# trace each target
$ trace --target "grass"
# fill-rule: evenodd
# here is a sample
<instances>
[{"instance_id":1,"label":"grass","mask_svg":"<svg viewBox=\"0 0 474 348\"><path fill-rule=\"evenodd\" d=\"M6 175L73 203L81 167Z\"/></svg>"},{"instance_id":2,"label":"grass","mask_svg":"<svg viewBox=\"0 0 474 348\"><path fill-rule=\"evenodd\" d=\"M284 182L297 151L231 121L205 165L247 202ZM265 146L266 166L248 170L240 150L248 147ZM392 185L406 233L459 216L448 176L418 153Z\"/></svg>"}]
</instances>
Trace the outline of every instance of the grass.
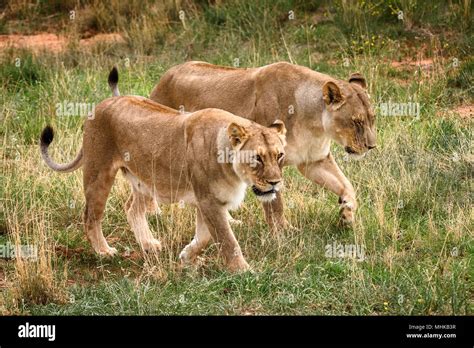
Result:
<instances>
[{"instance_id":1,"label":"grass","mask_svg":"<svg viewBox=\"0 0 474 348\"><path fill-rule=\"evenodd\" d=\"M473 313L472 117L461 118L452 111L459 105L472 104L472 33L469 1L436 2L429 10L421 1L357 2L336 1L333 5L280 0L252 2L170 2L143 13L133 1L127 6L112 2L118 9L113 16L97 2L65 3L45 7L44 2L35 2L27 12L23 6L10 4L0 26L4 32L18 31L28 33L44 29L37 17L51 15L51 29L70 38L69 48L58 55L10 49L2 52L0 69L1 147L1 178L0 244L35 244L38 248L38 262L0 258L0 312L38 315L115 314L236 314L411 315L444 314L464 315ZM180 250L193 238L194 212L190 207L164 206L162 214L148 218L154 232L163 241L164 251L156 258L142 257L122 210L130 190L119 174L106 207L103 230L111 244L119 249L122 256L103 260L94 255L82 231L83 192L81 170L68 175L54 173L42 163L37 144L41 129L50 122L58 133L51 150L56 161L67 162L76 154L81 142L83 118L55 116L56 104L64 101L96 103L111 95L105 80L111 65L119 65L121 93L147 96L162 74L169 68L188 59L201 59L215 64L232 65L237 57L240 66L258 66L281 60L291 61L340 78L347 78L351 72L360 71L366 76L374 107L388 101L421 103L420 117L384 117L377 113L378 148L362 161L347 161L338 145L333 147L336 159L356 189L360 206L354 228L339 227L337 197L304 179L294 168L285 168L287 217L296 228L274 237L268 233L258 202L250 194L234 216L246 223L232 228L254 273L232 275L224 271L214 246L208 248L197 268L181 269L177 261ZM126 43L108 44L88 50L79 49L76 41L90 32L121 31ZM327 258L324 247L332 243L365 245L365 260ZM430 58L434 62L427 70L407 64L399 68L391 63ZM76 8L78 22L66 22L70 8ZM403 10L410 22L397 20L398 10ZM459 59L460 67L452 67L453 57ZM294 11L295 19L288 19L288 11Z\"/></svg>"}]
</instances>

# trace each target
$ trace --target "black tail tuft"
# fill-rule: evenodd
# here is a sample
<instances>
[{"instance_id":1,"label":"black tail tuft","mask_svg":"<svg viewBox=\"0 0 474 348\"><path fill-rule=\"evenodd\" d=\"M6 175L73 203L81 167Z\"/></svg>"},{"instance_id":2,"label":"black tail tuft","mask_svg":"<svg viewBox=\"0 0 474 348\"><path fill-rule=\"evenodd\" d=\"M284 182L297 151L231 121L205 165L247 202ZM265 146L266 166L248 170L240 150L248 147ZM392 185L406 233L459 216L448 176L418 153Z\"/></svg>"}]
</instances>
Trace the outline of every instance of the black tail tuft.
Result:
<instances>
[{"instance_id":1,"label":"black tail tuft","mask_svg":"<svg viewBox=\"0 0 474 348\"><path fill-rule=\"evenodd\" d=\"M116 67L114 66L110 72L108 78L108 82L110 86L114 86L118 84L119 77L118 76L118 71Z\"/></svg>"},{"instance_id":2,"label":"black tail tuft","mask_svg":"<svg viewBox=\"0 0 474 348\"><path fill-rule=\"evenodd\" d=\"M52 127L48 125L43 130L41 134L41 145L48 146L50 145L53 140L54 136L54 132Z\"/></svg>"}]
</instances>

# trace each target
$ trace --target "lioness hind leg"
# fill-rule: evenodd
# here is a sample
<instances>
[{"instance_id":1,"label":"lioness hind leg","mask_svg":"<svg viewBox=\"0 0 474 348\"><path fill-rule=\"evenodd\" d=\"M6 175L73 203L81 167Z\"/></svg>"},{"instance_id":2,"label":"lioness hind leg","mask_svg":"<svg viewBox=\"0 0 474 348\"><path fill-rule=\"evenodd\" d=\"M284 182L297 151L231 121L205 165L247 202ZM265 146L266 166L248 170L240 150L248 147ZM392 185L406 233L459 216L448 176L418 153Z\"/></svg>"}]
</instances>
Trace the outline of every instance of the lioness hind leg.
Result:
<instances>
[{"instance_id":1,"label":"lioness hind leg","mask_svg":"<svg viewBox=\"0 0 474 348\"><path fill-rule=\"evenodd\" d=\"M180 253L179 257L182 263L187 264L192 263L196 258L208 244L211 238L211 234L210 234L206 224L205 224L201 214L198 209L196 216L196 224L195 235L193 239Z\"/></svg>"},{"instance_id":2,"label":"lioness hind leg","mask_svg":"<svg viewBox=\"0 0 474 348\"><path fill-rule=\"evenodd\" d=\"M139 193L135 189L126 204L126 212L128 221L139 245L145 251L150 252L160 251L162 247L158 239L155 239L148 225L146 218L146 211L154 211L156 208L156 203L153 197Z\"/></svg>"},{"instance_id":3,"label":"lioness hind leg","mask_svg":"<svg viewBox=\"0 0 474 348\"><path fill-rule=\"evenodd\" d=\"M90 170L86 165L84 168L84 186L86 201L86 205L84 215L84 224L86 235L95 251L100 255L105 256L112 256L116 254L117 250L109 246L102 232L101 226L101 222L104 212L107 199L115 177L116 171L107 168L98 173L94 170Z\"/></svg>"}]
</instances>

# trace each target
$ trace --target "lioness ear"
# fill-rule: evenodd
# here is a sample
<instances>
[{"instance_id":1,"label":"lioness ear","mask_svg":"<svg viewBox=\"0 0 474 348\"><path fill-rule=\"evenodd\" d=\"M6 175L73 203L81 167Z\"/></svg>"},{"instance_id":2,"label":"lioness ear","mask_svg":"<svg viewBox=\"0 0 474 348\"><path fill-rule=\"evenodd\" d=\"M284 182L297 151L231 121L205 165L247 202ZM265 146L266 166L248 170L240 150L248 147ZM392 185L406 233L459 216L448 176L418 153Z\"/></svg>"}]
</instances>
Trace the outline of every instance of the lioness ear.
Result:
<instances>
[{"instance_id":1,"label":"lioness ear","mask_svg":"<svg viewBox=\"0 0 474 348\"><path fill-rule=\"evenodd\" d=\"M279 135L285 136L287 131L286 132L286 128L284 124L281 120L276 120L273 124L268 127L276 130Z\"/></svg>"},{"instance_id":2,"label":"lioness ear","mask_svg":"<svg viewBox=\"0 0 474 348\"><path fill-rule=\"evenodd\" d=\"M349 78L349 83L353 83L357 84L363 88L366 89L367 87L366 80L362 74L361 76L361 74L357 72L352 74L351 75Z\"/></svg>"},{"instance_id":3,"label":"lioness ear","mask_svg":"<svg viewBox=\"0 0 474 348\"><path fill-rule=\"evenodd\" d=\"M323 98L326 104L328 105L332 104L336 104L342 101L344 98L338 85L331 81L327 81L323 86L322 90L323 94Z\"/></svg>"},{"instance_id":4,"label":"lioness ear","mask_svg":"<svg viewBox=\"0 0 474 348\"><path fill-rule=\"evenodd\" d=\"M232 146L233 147L235 147L244 142L248 137L248 133L243 126L239 125L235 123L230 123L227 129L227 133Z\"/></svg>"}]
</instances>

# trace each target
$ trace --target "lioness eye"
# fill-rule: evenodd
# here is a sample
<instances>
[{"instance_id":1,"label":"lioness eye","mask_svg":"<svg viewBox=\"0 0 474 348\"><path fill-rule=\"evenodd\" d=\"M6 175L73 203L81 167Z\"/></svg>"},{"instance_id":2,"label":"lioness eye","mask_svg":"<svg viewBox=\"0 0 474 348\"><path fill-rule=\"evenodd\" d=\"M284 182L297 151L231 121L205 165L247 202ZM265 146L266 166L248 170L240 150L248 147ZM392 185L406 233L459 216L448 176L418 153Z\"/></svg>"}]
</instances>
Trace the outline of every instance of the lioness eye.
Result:
<instances>
[{"instance_id":1,"label":"lioness eye","mask_svg":"<svg viewBox=\"0 0 474 348\"><path fill-rule=\"evenodd\" d=\"M279 153L277 156L277 159L279 160L285 155L283 153Z\"/></svg>"}]
</instances>

